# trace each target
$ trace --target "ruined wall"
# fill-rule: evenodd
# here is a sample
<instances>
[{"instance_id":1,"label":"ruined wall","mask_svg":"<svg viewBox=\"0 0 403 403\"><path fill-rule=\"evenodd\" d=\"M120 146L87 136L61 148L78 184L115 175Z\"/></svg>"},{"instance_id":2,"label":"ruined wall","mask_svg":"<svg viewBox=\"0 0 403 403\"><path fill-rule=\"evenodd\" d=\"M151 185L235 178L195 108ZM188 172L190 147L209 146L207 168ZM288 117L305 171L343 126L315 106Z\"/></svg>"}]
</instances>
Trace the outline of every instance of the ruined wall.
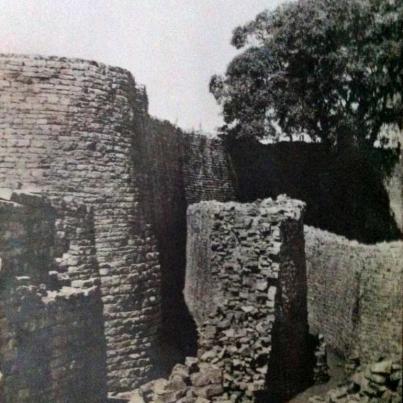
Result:
<instances>
[{"instance_id":1,"label":"ruined wall","mask_svg":"<svg viewBox=\"0 0 403 403\"><path fill-rule=\"evenodd\" d=\"M143 166L141 171L145 173L144 197L149 208L150 219L157 238L160 255L162 283L162 312L163 318L162 339L174 345L185 355L195 354L195 331L193 322L185 305L182 291L184 287L186 244L186 208L191 203L213 199L223 201L233 200L235 196L229 161L221 142L204 136L184 132L168 122L147 117L144 121L143 153L141 159ZM173 351L167 354L173 358Z\"/></svg>"},{"instance_id":2,"label":"ruined wall","mask_svg":"<svg viewBox=\"0 0 403 403\"><path fill-rule=\"evenodd\" d=\"M10 403L49 401L62 403L82 401L98 403L104 402L106 398L106 360L101 297L98 286L72 287L71 281L57 257L60 250L57 245L59 233L56 229L57 212L41 197L21 192L13 193L9 191L9 200L0 199L0 257L1 261L0 280L0 370L1 376L0 401Z\"/></svg>"},{"instance_id":3,"label":"ruined wall","mask_svg":"<svg viewBox=\"0 0 403 403\"><path fill-rule=\"evenodd\" d=\"M188 233L185 299L198 326L199 336L198 356L201 361L215 365L224 372L224 389L229 396L242 402L268 398L283 400L297 391L310 378L306 294L306 279L302 217L303 203L280 197L275 202L270 199L249 204L204 202L190 206L188 210Z\"/></svg>"},{"instance_id":4,"label":"ruined wall","mask_svg":"<svg viewBox=\"0 0 403 403\"><path fill-rule=\"evenodd\" d=\"M311 331L324 334L326 342L344 356L358 355L365 364L381 357L395 356L400 357L402 352L402 288L402 266L403 246L401 242L382 243L374 245L364 245L333 234L310 227L305 228L308 283L308 302L309 322Z\"/></svg>"},{"instance_id":5,"label":"ruined wall","mask_svg":"<svg viewBox=\"0 0 403 403\"><path fill-rule=\"evenodd\" d=\"M49 194L71 197L94 208L94 235L104 306L105 330L108 346L108 370L110 390L122 390L131 388L146 380L152 374L158 326L160 322L159 291L160 283L158 257L150 227L145 221L138 180L132 158L140 132L138 118L146 108L144 92L136 86L130 73L125 70L88 61L51 57L36 57L1 55L0 60L0 183L5 187L33 186Z\"/></svg>"},{"instance_id":6,"label":"ruined wall","mask_svg":"<svg viewBox=\"0 0 403 403\"><path fill-rule=\"evenodd\" d=\"M219 142L183 132L166 123L150 118L147 113L148 101L144 89L136 85L130 73L122 69L84 60L34 56L0 55L0 188L30 188L47 194L58 213L57 230L60 234L56 248L69 248L59 256L60 264L76 285L100 280L104 306L105 330L108 346L108 370L110 391L128 390L146 381L160 364L157 360L160 331L184 342L189 339L186 333L177 338L177 324L189 320L182 296L185 261L186 208L189 202L207 198L226 200L233 197L233 189L230 183L228 161ZM78 220L74 218L86 207L91 208ZM162 271L160 268L156 240L161 253ZM164 308L161 330L161 294ZM84 220L93 224L82 229Z\"/></svg>"}]
</instances>

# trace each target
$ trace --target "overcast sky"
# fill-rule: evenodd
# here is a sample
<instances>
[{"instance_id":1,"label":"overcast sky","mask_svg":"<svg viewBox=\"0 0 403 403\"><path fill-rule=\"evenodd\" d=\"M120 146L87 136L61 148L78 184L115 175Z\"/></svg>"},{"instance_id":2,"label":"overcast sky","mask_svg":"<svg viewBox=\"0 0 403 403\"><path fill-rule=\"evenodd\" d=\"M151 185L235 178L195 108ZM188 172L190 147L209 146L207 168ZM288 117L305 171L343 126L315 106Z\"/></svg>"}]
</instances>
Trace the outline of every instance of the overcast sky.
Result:
<instances>
[{"instance_id":1,"label":"overcast sky","mask_svg":"<svg viewBox=\"0 0 403 403\"><path fill-rule=\"evenodd\" d=\"M229 44L232 28L251 19L262 10L272 8L285 0L0 0L0 52L31 53L86 58L126 68L132 72L137 82L146 85L150 101L150 114L176 123L181 127L199 129L200 124L204 130L212 132L221 122L220 111L208 89L209 80L212 74L224 72L227 64L237 52Z\"/></svg>"}]
</instances>

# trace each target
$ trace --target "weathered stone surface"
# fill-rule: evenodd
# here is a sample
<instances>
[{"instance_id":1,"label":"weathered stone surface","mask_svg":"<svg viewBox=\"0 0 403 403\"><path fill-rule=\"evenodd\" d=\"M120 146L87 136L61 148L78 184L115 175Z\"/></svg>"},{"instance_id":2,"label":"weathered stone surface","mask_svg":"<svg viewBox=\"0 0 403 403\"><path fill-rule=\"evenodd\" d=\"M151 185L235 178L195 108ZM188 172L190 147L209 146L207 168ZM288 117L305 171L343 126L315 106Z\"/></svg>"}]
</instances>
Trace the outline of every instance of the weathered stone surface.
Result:
<instances>
[{"instance_id":1,"label":"weathered stone surface","mask_svg":"<svg viewBox=\"0 0 403 403\"><path fill-rule=\"evenodd\" d=\"M373 245L366 245L323 231L310 227L305 227L308 286L308 302L309 322L311 331L323 334L328 345L346 357L353 355L359 357L362 363L372 362L384 357L402 357L402 294L401 290L403 267L403 242L384 243Z\"/></svg>"},{"instance_id":2,"label":"weathered stone surface","mask_svg":"<svg viewBox=\"0 0 403 403\"><path fill-rule=\"evenodd\" d=\"M315 396L310 399L311 403L321 402L332 403L366 402L377 403L397 403L402 401L402 373L400 361L393 363L392 360L385 360L367 365L363 370L358 369L348 380L346 384L330 391L324 396ZM379 376L380 370L385 376Z\"/></svg>"},{"instance_id":3,"label":"weathered stone surface","mask_svg":"<svg viewBox=\"0 0 403 403\"><path fill-rule=\"evenodd\" d=\"M135 163L139 165L138 170L143 171L145 183L144 190L150 217L157 239L160 256L162 289L161 300L163 327L162 336L167 342L178 346L184 352L184 356L194 354L194 344L188 345L189 340L195 340L194 326L188 313L183 297L185 272L186 238L186 209L189 204L209 199L222 201L235 200L235 191L231 175L230 164L223 145L217 140L181 130L168 122L146 117L144 121L144 135L139 140L139 151Z\"/></svg>"},{"instance_id":4,"label":"weathered stone surface","mask_svg":"<svg viewBox=\"0 0 403 403\"><path fill-rule=\"evenodd\" d=\"M100 403L106 400L106 361L101 295L98 285L91 284L78 288L72 285L72 281L57 257L78 245L73 238L69 245L64 244L56 227L63 220L65 229L70 225L64 221L70 210L66 208L64 218L60 217L58 211L51 207L49 201L40 196L19 191L9 193L8 200L0 199L0 255L2 263L0 274L0 370L2 376L0 383L0 401L10 403L26 403L43 401L66 402L82 401ZM84 219L75 229L85 236L91 230L85 227L87 223ZM74 217L77 223L83 217L78 214Z\"/></svg>"},{"instance_id":5,"label":"weathered stone surface","mask_svg":"<svg viewBox=\"0 0 403 403\"><path fill-rule=\"evenodd\" d=\"M136 85L130 73L126 70L89 61L53 57L0 55L0 128L2 139L0 150L0 186L15 189L19 187L34 187L50 196L54 195L67 203L74 200L93 210L93 235L95 244L88 245L87 254L95 246L97 264L85 268L78 264L76 252L62 257L73 281L91 279L94 273L90 270L99 271L104 308L105 328L108 350L107 354L109 387L111 391L127 390L149 379L153 369L158 330L160 323L160 270L154 237L144 214L144 202L141 196L142 183L135 171L136 141L141 135L141 121L147 105L144 89ZM74 229L64 237L67 242L81 237ZM81 243L81 258L85 255L85 245Z\"/></svg>"},{"instance_id":6,"label":"weathered stone surface","mask_svg":"<svg viewBox=\"0 0 403 403\"><path fill-rule=\"evenodd\" d=\"M157 366L158 334L161 328L161 298L165 301L168 293L179 299L183 283L185 248L185 225L186 206L191 201L212 197L225 200L233 194L227 162L221 144L200 136L189 135L150 118L147 112L148 102L144 88L137 85L129 71L91 61L53 57L0 55L0 188L31 188L58 199L51 204L61 214L56 226L61 245L72 243L70 250L58 258L77 287L94 278L100 281L104 307L109 386L110 391L119 392L131 389L149 380ZM75 201L84 205L88 212L83 214L92 224L92 244L74 226L74 211L63 216L63 203L70 204ZM174 317L173 309L164 314L165 324L182 322L183 316ZM159 259L154 233L156 233L163 256ZM182 238L174 241L182 231ZM161 281L165 291L161 294Z\"/></svg>"},{"instance_id":7,"label":"weathered stone surface","mask_svg":"<svg viewBox=\"0 0 403 403\"><path fill-rule=\"evenodd\" d=\"M308 333L306 303L306 282L302 217L303 203L280 196L276 201L269 199L248 204L209 202L203 202L190 206L188 210L188 235L185 298L199 330L198 356L201 363L206 362L222 370L224 379L223 386L228 398L237 401L253 401L257 393L268 390L284 398L299 389L311 375L309 365ZM193 377L193 381L202 386L205 377Z\"/></svg>"}]
</instances>

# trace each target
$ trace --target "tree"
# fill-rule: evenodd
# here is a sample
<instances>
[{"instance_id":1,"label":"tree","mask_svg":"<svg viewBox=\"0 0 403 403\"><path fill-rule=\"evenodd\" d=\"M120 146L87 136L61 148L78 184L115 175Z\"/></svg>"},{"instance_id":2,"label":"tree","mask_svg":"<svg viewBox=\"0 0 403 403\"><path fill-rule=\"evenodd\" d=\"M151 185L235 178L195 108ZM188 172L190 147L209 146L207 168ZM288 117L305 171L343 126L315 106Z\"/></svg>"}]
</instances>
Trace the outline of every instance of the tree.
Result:
<instances>
[{"instance_id":1,"label":"tree","mask_svg":"<svg viewBox=\"0 0 403 403\"><path fill-rule=\"evenodd\" d=\"M233 32L232 45L244 51L231 61L224 76L213 76L210 83L210 90L222 106L225 125L220 129L223 136L229 138L270 138L276 140L280 134L291 137L296 134L307 133L314 139L319 139L329 147L353 144L361 148L372 147L384 125L395 125L402 129L403 117L402 97L403 71L403 0L300 0L284 4L273 11L265 11L244 26L237 27Z\"/></svg>"}]
</instances>

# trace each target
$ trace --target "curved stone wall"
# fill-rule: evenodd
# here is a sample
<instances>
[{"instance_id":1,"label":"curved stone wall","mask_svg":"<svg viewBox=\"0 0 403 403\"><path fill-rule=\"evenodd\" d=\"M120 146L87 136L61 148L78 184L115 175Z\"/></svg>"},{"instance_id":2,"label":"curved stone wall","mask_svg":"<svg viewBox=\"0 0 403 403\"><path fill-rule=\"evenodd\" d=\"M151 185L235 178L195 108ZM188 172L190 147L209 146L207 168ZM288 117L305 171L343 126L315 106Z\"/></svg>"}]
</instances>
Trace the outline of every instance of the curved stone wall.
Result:
<instances>
[{"instance_id":1,"label":"curved stone wall","mask_svg":"<svg viewBox=\"0 0 403 403\"><path fill-rule=\"evenodd\" d=\"M96 252L101 278L107 344L109 389L115 391L130 389L147 380L153 368L153 358L160 316L160 273L156 245L149 226L145 221L140 186L133 164L137 139L141 133L140 126L141 118L147 106L143 90L137 87L131 74L125 70L89 61L51 57L36 57L9 55L0 55L0 186L14 189L32 187L43 192L74 198L93 207Z\"/></svg>"},{"instance_id":2,"label":"curved stone wall","mask_svg":"<svg viewBox=\"0 0 403 403\"><path fill-rule=\"evenodd\" d=\"M351 354L359 356L363 363L369 363L384 357L402 357L402 295L401 284L403 269L402 259L403 249L403 242L380 243L373 245L365 245L325 231L305 226L305 247L307 267L308 291L308 318L311 331L323 334L328 345L346 357Z\"/></svg>"}]
</instances>

